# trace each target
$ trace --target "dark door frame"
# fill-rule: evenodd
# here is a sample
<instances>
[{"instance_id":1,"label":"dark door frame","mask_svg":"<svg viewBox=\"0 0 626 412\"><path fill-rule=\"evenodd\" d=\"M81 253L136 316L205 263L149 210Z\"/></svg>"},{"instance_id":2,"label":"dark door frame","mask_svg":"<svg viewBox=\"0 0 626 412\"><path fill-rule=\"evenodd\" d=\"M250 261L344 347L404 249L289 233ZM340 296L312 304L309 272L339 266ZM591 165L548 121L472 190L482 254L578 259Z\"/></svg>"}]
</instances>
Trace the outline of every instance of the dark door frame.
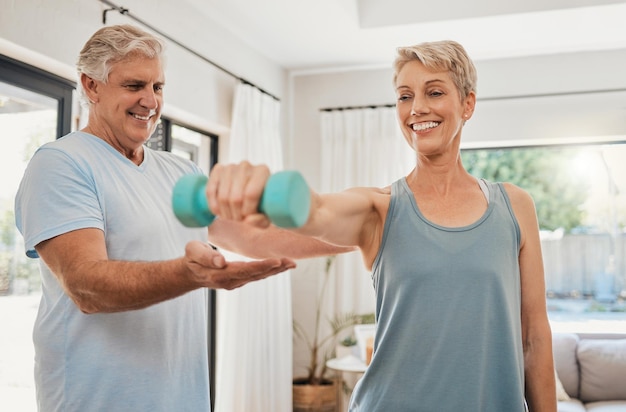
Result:
<instances>
[{"instance_id":1,"label":"dark door frame","mask_svg":"<svg viewBox=\"0 0 626 412\"><path fill-rule=\"evenodd\" d=\"M0 80L7 83L53 98L58 101L57 114L57 131L56 138L59 138L71 132L72 126L72 98L73 92L76 88L76 83L14 59L4 55L0 54Z\"/></svg>"}]
</instances>

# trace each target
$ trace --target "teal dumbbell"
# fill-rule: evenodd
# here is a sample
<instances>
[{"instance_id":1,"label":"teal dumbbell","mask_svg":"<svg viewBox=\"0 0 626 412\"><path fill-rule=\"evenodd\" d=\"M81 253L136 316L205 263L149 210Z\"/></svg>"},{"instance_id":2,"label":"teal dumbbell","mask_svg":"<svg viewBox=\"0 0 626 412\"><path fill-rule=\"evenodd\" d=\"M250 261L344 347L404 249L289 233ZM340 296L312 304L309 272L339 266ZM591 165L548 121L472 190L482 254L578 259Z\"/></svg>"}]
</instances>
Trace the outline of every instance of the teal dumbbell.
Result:
<instances>
[{"instance_id":1,"label":"teal dumbbell","mask_svg":"<svg viewBox=\"0 0 626 412\"><path fill-rule=\"evenodd\" d=\"M267 216L275 225L285 228L299 227L305 224L308 218L310 209L310 192L307 184L301 174L295 171L282 171L271 175L266 183L259 206L259 211ZM172 205L175 215L182 224L188 227L202 227L210 225L216 217L210 210L205 193L206 184L209 178L203 175L194 174L184 176L178 180L174 187L172 199Z\"/></svg>"}]
</instances>

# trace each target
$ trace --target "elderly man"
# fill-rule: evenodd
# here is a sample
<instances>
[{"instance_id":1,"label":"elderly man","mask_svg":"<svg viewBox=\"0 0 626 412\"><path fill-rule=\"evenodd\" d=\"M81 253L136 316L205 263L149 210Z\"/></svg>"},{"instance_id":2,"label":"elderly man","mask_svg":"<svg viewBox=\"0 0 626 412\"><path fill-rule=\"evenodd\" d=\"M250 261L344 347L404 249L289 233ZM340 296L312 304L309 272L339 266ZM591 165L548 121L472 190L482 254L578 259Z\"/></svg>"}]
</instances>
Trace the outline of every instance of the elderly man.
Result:
<instances>
[{"instance_id":1,"label":"elderly man","mask_svg":"<svg viewBox=\"0 0 626 412\"><path fill-rule=\"evenodd\" d=\"M40 411L152 411L207 411L210 407L209 395L206 288L234 288L284 271L295 266L294 260L279 257L251 262L226 262L221 254L209 247L207 228L189 229L178 223L171 209L171 195L174 184L182 175L202 172L196 165L166 152L156 152L144 146L158 123L163 103L164 77L161 40L135 27L126 25L101 28L89 39L80 53L77 65L82 96L89 103L89 120L85 128L41 147L33 157L25 173L16 198L16 222L25 239L29 257L41 257L42 299L34 330L36 387ZM310 256L334 252L333 248L320 242L305 250ZM237 227L231 227L229 234L236 237Z\"/></svg>"}]
</instances>

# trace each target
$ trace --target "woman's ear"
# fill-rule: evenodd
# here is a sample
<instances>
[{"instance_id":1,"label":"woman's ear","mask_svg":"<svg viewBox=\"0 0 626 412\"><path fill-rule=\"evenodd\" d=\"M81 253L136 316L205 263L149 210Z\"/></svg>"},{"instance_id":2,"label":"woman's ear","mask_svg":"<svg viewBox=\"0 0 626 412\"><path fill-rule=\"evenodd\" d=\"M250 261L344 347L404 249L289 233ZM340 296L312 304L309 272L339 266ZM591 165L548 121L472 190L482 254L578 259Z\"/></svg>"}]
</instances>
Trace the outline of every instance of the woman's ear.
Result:
<instances>
[{"instance_id":1,"label":"woman's ear","mask_svg":"<svg viewBox=\"0 0 626 412\"><path fill-rule=\"evenodd\" d=\"M475 92L471 91L465 99L464 103L463 120L465 121L469 120L472 116L475 108L476 100L476 96Z\"/></svg>"},{"instance_id":2,"label":"woman's ear","mask_svg":"<svg viewBox=\"0 0 626 412\"><path fill-rule=\"evenodd\" d=\"M98 101L98 82L92 78L81 72L80 78L81 84L84 92L88 99L90 103L94 103Z\"/></svg>"}]
</instances>

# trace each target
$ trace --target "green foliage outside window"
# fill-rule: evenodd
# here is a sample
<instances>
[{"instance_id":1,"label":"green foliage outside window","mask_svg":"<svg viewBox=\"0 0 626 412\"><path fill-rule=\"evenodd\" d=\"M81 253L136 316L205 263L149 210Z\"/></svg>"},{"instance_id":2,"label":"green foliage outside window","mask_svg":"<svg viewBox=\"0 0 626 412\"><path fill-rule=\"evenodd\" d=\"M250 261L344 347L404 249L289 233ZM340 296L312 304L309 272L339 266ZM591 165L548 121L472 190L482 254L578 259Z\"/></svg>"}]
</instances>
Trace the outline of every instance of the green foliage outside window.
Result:
<instances>
[{"instance_id":1,"label":"green foliage outside window","mask_svg":"<svg viewBox=\"0 0 626 412\"><path fill-rule=\"evenodd\" d=\"M589 194L589 185L583 180L576 180L576 176L572 174L570 165L579 152L578 148L569 148L554 150L544 148L463 150L461 154L463 163L467 170L474 176L494 182L510 182L528 191L535 202L541 230L555 230L561 228L567 233L582 226L585 214L582 206L585 202Z\"/></svg>"}]
</instances>

